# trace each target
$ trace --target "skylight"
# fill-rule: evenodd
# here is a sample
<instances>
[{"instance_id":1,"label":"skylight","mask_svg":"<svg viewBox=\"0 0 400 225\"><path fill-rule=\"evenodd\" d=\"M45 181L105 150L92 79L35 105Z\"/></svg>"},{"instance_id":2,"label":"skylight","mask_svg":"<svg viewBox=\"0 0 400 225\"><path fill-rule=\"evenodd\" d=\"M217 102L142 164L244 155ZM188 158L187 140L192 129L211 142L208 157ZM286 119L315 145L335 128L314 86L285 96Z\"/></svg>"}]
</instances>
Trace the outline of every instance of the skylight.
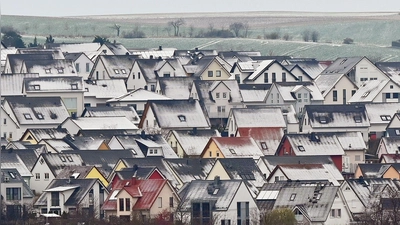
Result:
<instances>
[{"instance_id":1,"label":"skylight","mask_svg":"<svg viewBox=\"0 0 400 225\"><path fill-rule=\"evenodd\" d=\"M43 114L42 113L38 113L37 116L38 119L43 120L44 118Z\"/></svg>"},{"instance_id":2,"label":"skylight","mask_svg":"<svg viewBox=\"0 0 400 225\"><path fill-rule=\"evenodd\" d=\"M118 194L120 190L115 190L110 197L109 200L116 200L117 198L116 197Z\"/></svg>"},{"instance_id":3,"label":"skylight","mask_svg":"<svg viewBox=\"0 0 400 225\"><path fill-rule=\"evenodd\" d=\"M62 68L58 68L57 70L59 74L60 74L64 73L64 69Z\"/></svg>"},{"instance_id":4,"label":"skylight","mask_svg":"<svg viewBox=\"0 0 400 225\"><path fill-rule=\"evenodd\" d=\"M32 118L30 114L29 113L25 113L23 114L26 120L32 120Z\"/></svg>"},{"instance_id":5,"label":"skylight","mask_svg":"<svg viewBox=\"0 0 400 225\"><path fill-rule=\"evenodd\" d=\"M292 193L290 197L290 201L294 201L296 196L296 193Z\"/></svg>"},{"instance_id":6,"label":"skylight","mask_svg":"<svg viewBox=\"0 0 400 225\"><path fill-rule=\"evenodd\" d=\"M213 195L215 195L219 192L219 188L217 188L213 191Z\"/></svg>"},{"instance_id":7,"label":"skylight","mask_svg":"<svg viewBox=\"0 0 400 225\"><path fill-rule=\"evenodd\" d=\"M367 92L363 93L364 94L360 97L367 97L368 96L370 92Z\"/></svg>"},{"instance_id":8,"label":"skylight","mask_svg":"<svg viewBox=\"0 0 400 225\"><path fill-rule=\"evenodd\" d=\"M66 160L64 156L60 156L60 158L62 162L66 162Z\"/></svg>"},{"instance_id":9,"label":"skylight","mask_svg":"<svg viewBox=\"0 0 400 225\"><path fill-rule=\"evenodd\" d=\"M400 136L400 130L398 129L396 129L395 132L397 136Z\"/></svg>"},{"instance_id":10,"label":"skylight","mask_svg":"<svg viewBox=\"0 0 400 225\"><path fill-rule=\"evenodd\" d=\"M118 69L114 69L115 74L119 74L120 73Z\"/></svg>"},{"instance_id":11,"label":"skylight","mask_svg":"<svg viewBox=\"0 0 400 225\"><path fill-rule=\"evenodd\" d=\"M13 172L9 172L9 174L12 179L16 179L16 177L14 173Z\"/></svg>"},{"instance_id":12,"label":"skylight","mask_svg":"<svg viewBox=\"0 0 400 225\"><path fill-rule=\"evenodd\" d=\"M361 123L362 121L361 116L354 116L354 119L355 123Z\"/></svg>"},{"instance_id":13,"label":"skylight","mask_svg":"<svg viewBox=\"0 0 400 225\"><path fill-rule=\"evenodd\" d=\"M52 73L51 72L51 69L45 69L45 73L48 74Z\"/></svg>"},{"instance_id":14,"label":"skylight","mask_svg":"<svg viewBox=\"0 0 400 225\"><path fill-rule=\"evenodd\" d=\"M33 85L34 90L40 90L40 85Z\"/></svg>"},{"instance_id":15,"label":"skylight","mask_svg":"<svg viewBox=\"0 0 400 225\"><path fill-rule=\"evenodd\" d=\"M71 84L71 89L73 90L77 90L78 88L78 84Z\"/></svg>"},{"instance_id":16,"label":"skylight","mask_svg":"<svg viewBox=\"0 0 400 225\"><path fill-rule=\"evenodd\" d=\"M229 149L229 150L232 154L236 154L235 150L233 149Z\"/></svg>"},{"instance_id":17,"label":"skylight","mask_svg":"<svg viewBox=\"0 0 400 225\"><path fill-rule=\"evenodd\" d=\"M125 69L121 69L122 74L126 74L126 70Z\"/></svg>"},{"instance_id":18,"label":"skylight","mask_svg":"<svg viewBox=\"0 0 400 225\"><path fill-rule=\"evenodd\" d=\"M69 162L73 162L73 160L71 156L67 156L67 158Z\"/></svg>"},{"instance_id":19,"label":"skylight","mask_svg":"<svg viewBox=\"0 0 400 225\"><path fill-rule=\"evenodd\" d=\"M380 115L381 120L384 121L390 121L391 120L391 116L389 115Z\"/></svg>"},{"instance_id":20,"label":"skylight","mask_svg":"<svg viewBox=\"0 0 400 225\"><path fill-rule=\"evenodd\" d=\"M304 152L305 150L304 146L300 145L298 147L299 151L300 151Z\"/></svg>"},{"instance_id":21,"label":"skylight","mask_svg":"<svg viewBox=\"0 0 400 225\"><path fill-rule=\"evenodd\" d=\"M182 122L186 122L186 117L183 115L178 115L178 117L181 123Z\"/></svg>"},{"instance_id":22,"label":"skylight","mask_svg":"<svg viewBox=\"0 0 400 225\"><path fill-rule=\"evenodd\" d=\"M327 118L325 116L321 116L319 119L320 123L322 124L326 124L327 122Z\"/></svg>"},{"instance_id":23,"label":"skylight","mask_svg":"<svg viewBox=\"0 0 400 225\"><path fill-rule=\"evenodd\" d=\"M262 149L265 150L269 148L267 147L266 142L260 142Z\"/></svg>"}]
</instances>

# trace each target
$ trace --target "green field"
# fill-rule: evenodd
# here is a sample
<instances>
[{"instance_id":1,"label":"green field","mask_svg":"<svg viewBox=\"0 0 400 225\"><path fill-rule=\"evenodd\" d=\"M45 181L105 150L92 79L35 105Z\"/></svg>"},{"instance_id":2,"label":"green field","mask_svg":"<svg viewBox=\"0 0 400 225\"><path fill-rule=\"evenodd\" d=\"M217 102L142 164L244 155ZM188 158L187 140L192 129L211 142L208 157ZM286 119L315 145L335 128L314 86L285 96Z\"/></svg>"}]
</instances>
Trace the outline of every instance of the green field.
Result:
<instances>
[{"instance_id":1,"label":"green field","mask_svg":"<svg viewBox=\"0 0 400 225\"><path fill-rule=\"evenodd\" d=\"M391 41L400 39L400 15L394 13L380 14L366 14L358 15L354 14L292 13L273 13L262 12L251 14L247 13L225 14L170 14L162 15L158 14L138 15L100 16L69 18L29 17L17 16L2 16L2 26L11 26L20 31L23 36L25 43L33 42L33 38L37 36L39 42L44 42L46 36L50 34L55 38L56 42L91 42L95 35L105 36L112 40L123 43L127 47L133 49L155 48L159 46L181 49L191 49L198 47L203 49L230 50L254 50L259 51L264 55L290 55L296 57L311 57L323 60L331 60L341 56L366 56L375 61L400 61L400 49L391 48ZM207 31L211 25L216 29L228 29L229 24L239 21L246 22L250 27L249 38L214 39L208 38L188 38L189 27L194 27L194 32ZM121 33L130 32L136 27L146 34L147 38L139 39L129 39L116 37L116 31L110 27L118 23L121 27ZM186 23L181 27L181 37L172 37L167 22L178 18L184 18ZM319 39L317 43L306 42L302 41L302 34L306 29L319 32ZM265 33L276 32L282 36L287 33L290 37L290 41L278 40L267 40L262 38ZM354 44L348 45L341 44L346 37L354 39Z\"/></svg>"}]
</instances>

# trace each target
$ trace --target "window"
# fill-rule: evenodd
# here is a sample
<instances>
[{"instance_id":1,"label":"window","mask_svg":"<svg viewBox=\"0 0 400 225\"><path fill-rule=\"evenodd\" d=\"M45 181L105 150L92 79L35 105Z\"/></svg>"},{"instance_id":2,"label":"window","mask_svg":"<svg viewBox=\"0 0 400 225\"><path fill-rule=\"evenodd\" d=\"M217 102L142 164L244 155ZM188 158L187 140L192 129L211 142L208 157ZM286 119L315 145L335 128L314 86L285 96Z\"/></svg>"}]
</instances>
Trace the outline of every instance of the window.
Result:
<instances>
[{"instance_id":1,"label":"window","mask_svg":"<svg viewBox=\"0 0 400 225\"><path fill-rule=\"evenodd\" d=\"M221 225L231 225L231 220L226 219L222 219L224 220L221 220Z\"/></svg>"},{"instance_id":2,"label":"window","mask_svg":"<svg viewBox=\"0 0 400 225\"><path fill-rule=\"evenodd\" d=\"M302 95L303 94L299 93L297 95L297 100L298 102L302 102Z\"/></svg>"},{"instance_id":3,"label":"window","mask_svg":"<svg viewBox=\"0 0 400 225\"><path fill-rule=\"evenodd\" d=\"M335 89L333 92L333 101L336 102L338 98L337 97L337 92Z\"/></svg>"},{"instance_id":4,"label":"window","mask_svg":"<svg viewBox=\"0 0 400 225\"><path fill-rule=\"evenodd\" d=\"M220 93L217 92L216 94L216 98L220 98Z\"/></svg>"},{"instance_id":5,"label":"window","mask_svg":"<svg viewBox=\"0 0 400 225\"><path fill-rule=\"evenodd\" d=\"M399 95L399 93L393 93L393 97L394 99L398 99Z\"/></svg>"},{"instance_id":6,"label":"window","mask_svg":"<svg viewBox=\"0 0 400 225\"><path fill-rule=\"evenodd\" d=\"M302 82L302 76L298 76L298 81Z\"/></svg>"},{"instance_id":7,"label":"window","mask_svg":"<svg viewBox=\"0 0 400 225\"><path fill-rule=\"evenodd\" d=\"M60 201L59 196L59 192L51 192L51 206L58 206L60 205L59 202Z\"/></svg>"},{"instance_id":8,"label":"window","mask_svg":"<svg viewBox=\"0 0 400 225\"><path fill-rule=\"evenodd\" d=\"M130 203L130 198L125 198L125 205L126 211L130 211L131 208Z\"/></svg>"},{"instance_id":9,"label":"window","mask_svg":"<svg viewBox=\"0 0 400 225\"><path fill-rule=\"evenodd\" d=\"M300 145L298 147L299 151L300 151L304 152L305 150L304 146Z\"/></svg>"},{"instance_id":10,"label":"window","mask_svg":"<svg viewBox=\"0 0 400 225\"><path fill-rule=\"evenodd\" d=\"M356 92L356 90L352 90L351 93L352 97Z\"/></svg>"},{"instance_id":11,"label":"window","mask_svg":"<svg viewBox=\"0 0 400 225\"><path fill-rule=\"evenodd\" d=\"M361 123L362 121L361 116L354 116L354 119L355 123Z\"/></svg>"},{"instance_id":12,"label":"window","mask_svg":"<svg viewBox=\"0 0 400 225\"><path fill-rule=\"evenodd\" d=\"M320 199L322 195L321 193L318 193L316 197L316 200L320 200Z\"/></svg>"},{"instance_id":13,"label":"window","mask_svg":"<svg viewBox=\"0 0 400 225\"><path fill-rule=\"evenodd\" d=\"M319 116L319 122L322 124L326 124L327 122L327 118L325 116L321 116L320 118Z\"/></svg>"},{"instance_id":14,"label":"window","mask_svg":"<svg viewBox=\"0 0 400 225\"><path fill-rule=\"evenodd\" d=\"M209 155L209 157L212 157L212 152L210 150Z\"/></svg>"},{"instance_id":15,"label":"window","mask_svg":"<svg viewBox=\"0 0 400 225\"><path fill-rule=\"evenodd\" d=\"M35 173L35 178L36 180L40 180L40 173Z\"/></svg>"},{"instance_id":16,"label":"window","mask_svg":"<svg viewBox=\"0 0 400 225\"><path fill-rule=\"evenodd\" d=\"M360 80L361 82L366 81L369 79L367 78L360 78Z\"/></svg>"},{"instance_id":17,"label":"window","mask_svg":"<svg viewBox=\"0 0 400 225\"><path fill-rule=\"evenodd\" d=\"M125 211L124 198L119 198L119 211Z\"/></svg>"},{"instance_id":18,"label":"window","mask_svg":"<svg viewBox=\"0 0 400 225\"><path fill-rule=\"evenodd\" d=\"M45 69L45 73L47 74L51 74L51 69Z\"/></svg>"},{"instance_id":19,"label":"window","mask_svg":"<svg viewBox=\"0 0 400 225\"><path fill-rule=\"evenodd\" d=\"M264 83L268 83L269 79L268 81L268 73L264 73Z\"/></svg>"},{"instance_id":20,"label":"window","mask_svg":"<svg viewBox=\"0 0 400 225\"><path fill-rule=\"evenodd\" d=\"M158 150L156 149L154 149L154 154L158 154Z\"/></svg>"},{"instance_id":21,"label":"window","mask_svg":"<svg viewBox=\"0 0 400 225\"><path fill-rule=\"evenodd\" d=\"M25 113L23 114L26 120L32 120L32 118L30 114L29 113Z\"/></svg>"},{"instance_id":22,"label":"window","mask_svg":"<svg viewBox=\"0 0 400 225\"><path fill-rule=\"evenodd\" d=\"M170 72L164 72L163 77L167 77L167 78L171 77Z\"/></svg>"},{"instance_id":23,"label":"window","mask_svg":"<svg viewBox=\"0 0 400 225\"><path fill-rule=\"evenodd\" d=\"M225 106L218 106L217 109L218 113L225 113Z\"/></svg>"},{"instance_id":24,"label":"window","mask_svg":"<svg viewBox=\"0 0 400 225\"><path fill-rule=\"evenodd\" d=\"M296 193L292 193L290 197L290 201L294 201L295 197L296 197Z\"/></svg>"},{"instance_id":25,"label":"window","mask_svg":"<svg viewBox=\"0 0 400 225\"><path fill-rule=\"evenodd\" d=\"M40 90L40 85L33 85L33 89L36 90Z\"/></svg>"},{"instance_id":26,"label":"window","mask_svg":"<svg viewBox=\"0 0 400 225\"><path fill-rule=\"evenodd\" d=\"M381 120L384 121L390 121L391 120L391 116L389 115L380 115Z\"/></svg>"},{"instance_id":27,"label":"window","mask_svg":"<svg viewBox=\"0 0 400 225\"><path fill-rule=\"evenodd\" d=\"M213 71L208 71L208 77L213 77Z\"/></svg>"},{"instance_id":28,"label":"window","mask_svg":"<svg viewBox=\"0 0 400 225\"><path fill-rule=\"evenodd\" d=\"M170 207L174 207L174 198L173 197L169 197L169 205Z\"/></svg>"},{"instance_id":29,"label":"window","mask_svg":"<svg viewBox=\"0 0 400 225\"><path fill-rule=\"evenodd\" d=\"M268 149L266 143L267 142L262 142L260 143L263 150L267 150Z\"/></svg>"},{"instance_id":30,"label":"window","mask_svg":"<svg viewBox=\"0 0 400 225\"><path fill-rule=\"evenodd\" d=\"M361 161L361 155L355 155L355 161Z\"/></svg>"},{"instance_id":31,"label":"window","mask_svg":"<svg viewBox=\"0 0 400 225\"><path fill-rule=\"evenodd\" d=\"M216 72L216 77L221 77L221 72L222 71L218 70Z\"/></svg>"},{"instance_id":32,"label":"window","mask_svg":"<svg viewBox=\"0 0 400 225\"><path fill-rule=\"evenodd\" d=\"M182 122L186 122L186 117L183 115L178 115L178 117L181 123Z\"/></svg>"},{"instance_id":33,"label":"window","mask_svg":"<svg viewBox=\"0 0 400 225\"><path fill-rule=\"evenodd\" d=\"M141 79L141 74L142 73L138 72L138 79Z\"/></svg>"},{"instance_id":34,"label":"window","mask_svg":"<svg viewBox=\"0 0 400 225\"><path fill-rule=\"evenodd\" d=\"M7 119L4 118L3 120L3 124L7 124Z\"/></svg>"},{"instance_id":35,"label":"window","mask_svg":"<svg viewBox=\"0 0 400 225\"><path fill-rule=\"evenodd\" d=\"M86 63L86 72L89 72L90 70L90 64L88 63Z\"/></svg>"},{"instance_id":36,"label":"window","mask_svg":"<svg viewBox=\"0 0 400 225\"><path fill-rule=\"evenodd\" d=\"M158 208L162 208L162 197L158 197L157 200Z\"/></svg>"},{"instance_id":37,"label":"window","mask_svg":"<svg viewBox=\"0 0 400 225\"><path fill-rule=\"evenodd\" d=\"M341 209L331 209L331 217L334 218L340 218L341 216Z\"/></svg>"},{"instance_id":38,"label":"window","mask_svg":"<svg viewBox=\"0 0 400 225\"><path fill-rule=\"evenodd\" d=\"M149 154L153 154L154 153L152 148L151 150L150 148L149 153Z\"/></svg>"},{"instance_id":39,"label":"window","mask_svg":"<svg viewBox=\"0 0 400 225\"><path fill-rule=\"evenodd\" d=\"M393 85L390 85L390 89L393 89Z\"/></svg>"},{"instance_id":40,"label":"window","mask_svg":"<svg viewBox=\"0 0 400 225\"><path fill-rule=\"evenodd\" d=\"M41 163L39 164L43 164L44 163L44 159L42 157L39 162Z\"/></svg>"},{"instance_id":41,"label":"window","mask_svg":"<svg viewBox=\"0 0 400 225\"><path fill-rule=\"evenodd\" d=\"M12 139L13 136L12 132L9 132L9 139Z\"/></svg>"},{"instance_id":42,"label":"window","mask_svg":"<svg viewBox=\"0 0 400 225\"><path fill-rule=\"evenodd\" d=\"M44 118L43 114L42 113L38 113L37 116L37 117L39 120L43 120Z\"/></svg>"},{"instance_id":43,"label":"window","mask_svg":"<svg viewBox=\"0 0 400 225\"><path fill-rule=\"evenodd\" d=\"M70 114L74 112L77 112L77 98L64 98L62 99L64 103L64 105L65 105L67 109Z\"/></svg>"},{"instance_id":44,"label":"window","mask_svg":"<svg viewBox=\"0 0 400 225\"><path fill-rule=\"evenodd\" d=\"M6 200L21 200L21 188L6 188Z\"/></svg>"},{"instance_id":45,"label":"window","mask_svg":"<svg viewBox=\"0 0 400 225\"><path fill-rule=\"evenodd\" d=\"M63 74L64 73L64 69L62 68L58 68L57 70L58 74Z\"/></svg>"},{"instance_id":46,"label":"window","mask_svg":"<svg viewBox=\"0 0 400 225\"><path fill-rule=\"evenodd\" d=\"M49 173L44 173L44 178L45 180L49 180Z\"/></svg>"},{"instance_id":47,"label":"window","mask_svg":"<svg viewBox=\"0 0 400 225\"><path fill-rule=\"evenodd\" d=\"M240 225L249 224L250 215L249 214L249 202L237 202L237 224Z\"/></svg>"},{"instance_id":48,"label":"window","mask_svg":"<svg viewBox=\"0 0 400 225\"><path fill-rule=\"evenodd\" d=\"M114 69L115 74L119 74L120 73L118 69Z\"/></svg>"},{"instance_id":49,"label":"window","mask_svg":"<svg viewBox=\"0 0 400 225\"><path fill-rule=\"evenodd\" d=\"M272 73L272 82L275 83L276 81L276 73Z\"/></svg>"},{"instance_id":50,"label":"window","mask_svg":"<svg viewBox=\"0 0 400 225\"><path fill-rule=\"evenodd\" d=\"M282 74L282 82L286 82L286 74L284 71Z\"/></svg>"},{"instance_id":51,"label":"window","mask_svg":"<svg viewBox=\"0 0 400 225\"><path fill-rule=\"evenodd\" d=\"M71 89L73 90L77 90L78 88L78 84L71 84Z\"/></svg>"},{"instance_id":52,"label":"window","mask_svg":"<svg viewBox=\"0 0 400 225\"><path fill-rule=\"evenodd\" d=\"M60 158L62 162L66 162L66 160L64 156L60 156Z\"/></svg>"},{"instance_id":53,"label":"window","mask_svg":"<svg viewBox=\"0 0 400 225\"><path fill-rule=\"evenodd\" d=\"M73 160L71 156L67 156L67 158L69 162L73 162Z\"/></svg>"},{"instance_id":54,"label":"window","mask_svg":"<svg viewBox=\"0 0 400 225\"><path fill-rule=\"evenodd\" d=\"M223 92L223 97L224 99L227 98L227 93L225 92Z\"/></svg>"},{"instance_id":55,"label":"window","mask_svg":"<svg viewBox=\"0 0 400 225\"><path fill-rule=\"evenodd\" d=\"M122 74L126 74L126 70L125 69L121 69Z\"/></svg>"},{"instance_id":56,"label":"window","mask_svg":"<svg viewBox=\"0 0 400 225\"><path fill-rule=\"evenodd\" d=\"M192 220L191 224L201 224L203 225L210 224L211 220L211 210L210 203L208 202L201 202L199 203L192 203Z\"/></svg>"}]
</instances>

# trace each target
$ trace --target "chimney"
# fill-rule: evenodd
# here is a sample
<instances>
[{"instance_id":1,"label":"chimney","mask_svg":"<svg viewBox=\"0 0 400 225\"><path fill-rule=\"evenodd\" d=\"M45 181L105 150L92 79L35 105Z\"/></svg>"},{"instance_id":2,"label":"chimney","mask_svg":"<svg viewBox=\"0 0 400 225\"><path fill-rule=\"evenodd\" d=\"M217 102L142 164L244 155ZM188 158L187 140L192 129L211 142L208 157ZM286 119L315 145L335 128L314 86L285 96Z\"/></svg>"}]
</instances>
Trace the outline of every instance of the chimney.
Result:
<instances>
[{"instance_id":1,"label":"chimney","mask_svg":"<svg viewBox=\"0 0 400 225\"><path fill-rule=\"evenodd\" d=\"M196 47L195 50L195 52L198 52L198 47Z\"/></svg>"},{"instance_id":2,"label":"chimney","mask_svg":"<svg viewBox=\"0 0 400 225\"><path fill-rule=\"evenodd\" d=\"M76 112L72 112L71 115L72 120L73 119L77 119L77 113Z\"/></svg>"},{"instance_id":3,"label":"chimney","mask_svg":"<svg viewBox=\"0 0 400 225\"><path fill-rule=\"evenodd\" d=\"M142 130L140 135L141 137L141 138L145 139L146 138L146 134L144 130Z\"/></svg>"},{"instance_id":4,"label":"chimney","mask_svg":"<svg viewBox=\"0 0 400 225\"><path fill-rule=\"evenodd\" d=\"M193 128L192 132L194 136L197 135L197 127L193 127Z\"/></svg>"},{"instance_id":5,"label":"chimney","mask_svg":"<svg viewBox=\"0 0 400 225\"><path fill-rule=\"evenodd\" d=\"M150 59L153 59L153 55L150 55Z\"/></svg>"},{"instance_id":6,"label":"chimney","mask_svg":"<svg viewBox=\"0 0 400 225\"><path fill-rule=\"evenodd\" d=\"M161 50L159 51L163 50L161 45L160 45L158 50Z\"/></svg>"}]
</instances>

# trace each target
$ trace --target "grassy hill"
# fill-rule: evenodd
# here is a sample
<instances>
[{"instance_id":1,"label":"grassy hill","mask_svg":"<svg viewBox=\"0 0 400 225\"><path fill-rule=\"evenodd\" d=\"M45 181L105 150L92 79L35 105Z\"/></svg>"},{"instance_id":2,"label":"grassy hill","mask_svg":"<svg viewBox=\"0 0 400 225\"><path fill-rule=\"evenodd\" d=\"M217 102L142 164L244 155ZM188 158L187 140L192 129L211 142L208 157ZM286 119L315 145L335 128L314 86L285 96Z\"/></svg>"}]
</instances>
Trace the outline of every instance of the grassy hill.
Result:
<instances>
[{"instance_id":1,"label":"grassy hill","mask_svg":"<svg viewBox=\"0 0 400 225\"><path fill-rule=\"evenodd\" d=\"M55 37L56 42L91 42L95 35L105 36L122 43L129 48L154 48L160 45L180 49L192 49L196 47L221 50L259 50L265 55L291 55L297 57L312 57L322 60L334 59L339 56L355 56L365 55L373 60L392 61L400 61L400 49L390 47L392 41L400 39L400 15L396 13L312 13L280 12L244 12L242 13L218 13L174 14L119 15L114 15L79 17L58 17L54 18L44 17L2 16L2 26L11 26L22 33L26 43L33 42L34 35L38 37L39 42L44 42L44 37L50 34ZM249 38L216 39L206 38L189 38L188 32L191 28L194 33L205 32L210 29L228 29L229 25L235 22L241 22L249 24ZM111 27L118 23L121 27L121 33L130 32L135 28L145 33L147 38L139 39L131 39L116 37L116 31ZM171 37L172 32L167 22L182 17L186 22L181 28L181 37ZM302 41L302 33L306 30L319 32L319 39L317 43L307 42ZM269 40L263 39L264 35L275 31L282 36L286 34L290 37L289 41L281 40ZM354 39L354 44L348 45L342 44L344 38L350 38Z\"/></svg>"}]
</instances>

